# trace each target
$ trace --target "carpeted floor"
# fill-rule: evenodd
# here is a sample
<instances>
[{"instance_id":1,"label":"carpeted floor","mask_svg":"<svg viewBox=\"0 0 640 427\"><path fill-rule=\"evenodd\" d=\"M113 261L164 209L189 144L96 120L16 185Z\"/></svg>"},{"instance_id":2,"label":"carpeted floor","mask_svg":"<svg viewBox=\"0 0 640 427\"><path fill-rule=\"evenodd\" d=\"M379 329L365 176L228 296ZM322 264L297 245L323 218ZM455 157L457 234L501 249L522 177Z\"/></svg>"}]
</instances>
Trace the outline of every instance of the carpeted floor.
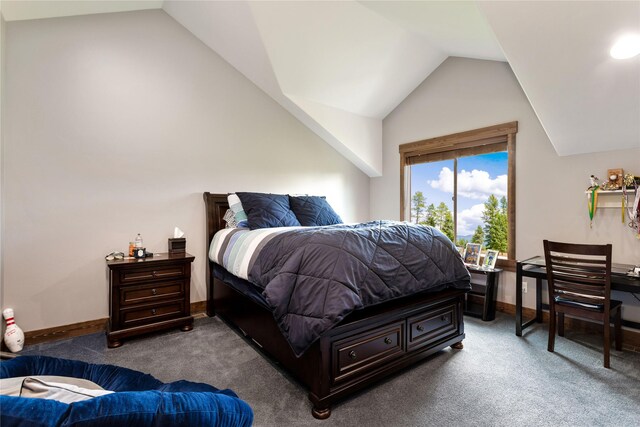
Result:
<instances>
[{"instance_id":1,"label":"carpeted floor","mask_svg":"<svg viewBox=\"0 0 640 427\"><path fill-rule=\"evenodd\" d=\"M556 353L546 352L547 330L545 325L535 325L527 329L522 339L514 336L514 318L498 313L497 319L491 323L465 317L466 334L463 351L447 349L421 364L377 385L350 399L334 406L331 417L323 422L312 418L306 391L287 377L217 318L197 319L193 331L184 333L177 330L127 341L120 349L107 349L104 334L96 334L24 348L23 354L40 354L123 366L150 373L164 382L185 379L209 383L219 388L231 388L254 409L256 426L429 426L452 425L479 426L640 426L640 353L612 351L611 369L603 369L601 336L580 336L567 329L567 337L556 339Z\"/></svg>"}]
</instances>

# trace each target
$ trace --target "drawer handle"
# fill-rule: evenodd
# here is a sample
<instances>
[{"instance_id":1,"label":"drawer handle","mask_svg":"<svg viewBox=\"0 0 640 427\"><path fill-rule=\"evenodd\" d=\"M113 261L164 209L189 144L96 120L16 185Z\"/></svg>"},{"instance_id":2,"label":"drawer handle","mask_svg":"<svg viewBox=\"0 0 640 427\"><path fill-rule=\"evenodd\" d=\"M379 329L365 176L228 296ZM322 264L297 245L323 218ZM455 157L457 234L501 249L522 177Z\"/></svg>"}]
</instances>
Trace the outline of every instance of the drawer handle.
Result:
<instances>
[{"instance_id":1,"label":"drawer handle","mask_svg":"<svg viewBox=\"0 0 640 427\"><path fill-rule=\"evenodd\" d=\"M385 337L384 342L385 344L389 344L388 345L392 343L392 341L389 337Z\"/></svg>"},{"instance_id":2,"label":"drawer handle","mask_svg":"<svg viewBox=\"0 0 640 427\"><path fill-rule=\"evenodd\" d=\"M420 325L417 325L416 329L421 332L424 331L424 326L419 324Z\"/></svg>"},{"instance_id":3,"label":"drawer handle","mask_svg":"<svg viewBox=\"0 0 640 427\"><path fill-rule=\"evenodd\" d=\"M442 315L441 317L441 321L447 321L448 319L446 315Z\"/></svg>"},{"instance_id":4,"label":"drawer handle","mask_svg":"<svg viewBox=\"0 0 640 427\"><path fill-rule=\"evenodd\" d=\"M355 351L350 351L349 354L348 354L351 359L356 359L357 356Z\"/></svg>"},{"instance_id":5,"label":"drawer handle","mask_svg":"<svg viewBox=\"0 0 640 427\"><path fill-rule=\"evenodd\" d=\"M157 271L153 271L152 274L154 278L157 274Z\"/></svg>"},{"instance_id":6,"label":"drawer handle","mask_svg":"<svg viewBox=\"0 0 640 427\"><path fill-rule=\"evenodd\" d=\"M156 309L152 309L151 311L152 315L156 315Z\"/></svg>"},{"instance_id":7,"label":"drawer handle","mask_svg":"<svg viewBox=\"0 0 640 427\"><path fill-rule=\"evenodd\" d=\"M156 295L157 294L157 290L155 289L156 288L152 289L152 295Z\"/></svg>"}]
</instances>

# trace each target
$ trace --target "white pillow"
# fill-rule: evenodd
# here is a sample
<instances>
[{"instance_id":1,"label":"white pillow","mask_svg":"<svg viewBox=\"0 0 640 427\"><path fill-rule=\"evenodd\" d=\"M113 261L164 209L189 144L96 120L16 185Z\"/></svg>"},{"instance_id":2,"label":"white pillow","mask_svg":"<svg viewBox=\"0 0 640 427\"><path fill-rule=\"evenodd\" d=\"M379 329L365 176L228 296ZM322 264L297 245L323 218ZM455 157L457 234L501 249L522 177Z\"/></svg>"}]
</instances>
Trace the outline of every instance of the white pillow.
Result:
<instances>
[{"instance_id":1,"label":"white pillow","mask_svg":"<svg viewBox=\"0 0 640 427\"><path fill-rule=\"evenodd\" d=\"M241 202L239 197L234 193L228 194L228 201L230 208L234 214L235 226L240 227L248 227L248 219Z\"/></svg>"},{"instance_id":2,"label":"white pillow","mask_svg":"<svg viewBox=\"0 0 640 427\"><path fill-rule=\"evenodd\" d=\"M87 400L102 395L113 393L88 380L70 377L48 376L34 376L30 377L17 377L2 379L0 381L0 394L4 395L24 397L56 400L67 404L79 401Z\"/></svg>"}]
</instances>

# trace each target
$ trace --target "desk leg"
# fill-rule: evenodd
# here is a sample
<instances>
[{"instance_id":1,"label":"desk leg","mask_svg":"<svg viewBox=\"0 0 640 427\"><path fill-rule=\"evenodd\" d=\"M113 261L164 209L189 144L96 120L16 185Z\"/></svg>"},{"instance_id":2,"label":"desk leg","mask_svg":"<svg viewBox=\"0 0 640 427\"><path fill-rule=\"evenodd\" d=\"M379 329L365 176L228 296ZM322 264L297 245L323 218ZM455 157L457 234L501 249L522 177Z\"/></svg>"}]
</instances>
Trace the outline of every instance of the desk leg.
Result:
<instances>
[{"instance_id":1,"label":"desk leg","mask_svg":"<svg viewBox=\"0 0 640 427\"><path fill-rule=\"evenodd\" d=\"M538 278L536 278L536 322L541 323L543 322L542 307L542 279Z\"/></svg>"},{"instance_id":2,"label":"desk leg","mask_svg":"<svg viewBox=\"0 0 640 427\"><path fill-rule=\"evenodd\" d=\"M522 272L522 264L518 262L516 268L516 307L515 311L516 323L516 336L522 336L522 307L523 303L522 298L522 279L523 281Z\"/></svg>"}]
</instances>

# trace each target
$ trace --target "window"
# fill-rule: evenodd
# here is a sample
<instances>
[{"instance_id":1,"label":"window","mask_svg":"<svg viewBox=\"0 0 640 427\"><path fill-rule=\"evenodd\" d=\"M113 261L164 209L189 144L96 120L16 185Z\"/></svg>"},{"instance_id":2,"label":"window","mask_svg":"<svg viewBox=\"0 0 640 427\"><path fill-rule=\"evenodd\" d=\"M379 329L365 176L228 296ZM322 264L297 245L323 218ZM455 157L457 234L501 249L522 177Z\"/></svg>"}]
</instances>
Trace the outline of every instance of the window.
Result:
<instances>
[{"instance_id":1,"label":"window","mask_svg":"<svg viewBox=\"0 0 640 427\"><path fill-rule=\"evenodd\" d=\"M499 266L514 265L515 257L515 135L517 131L517 121L471 131L400 145L401 165L401 219L435 226L461 247L468 242L481 242L484 249L495 249L500 251Z\"/></svg>"}]
</instances>

